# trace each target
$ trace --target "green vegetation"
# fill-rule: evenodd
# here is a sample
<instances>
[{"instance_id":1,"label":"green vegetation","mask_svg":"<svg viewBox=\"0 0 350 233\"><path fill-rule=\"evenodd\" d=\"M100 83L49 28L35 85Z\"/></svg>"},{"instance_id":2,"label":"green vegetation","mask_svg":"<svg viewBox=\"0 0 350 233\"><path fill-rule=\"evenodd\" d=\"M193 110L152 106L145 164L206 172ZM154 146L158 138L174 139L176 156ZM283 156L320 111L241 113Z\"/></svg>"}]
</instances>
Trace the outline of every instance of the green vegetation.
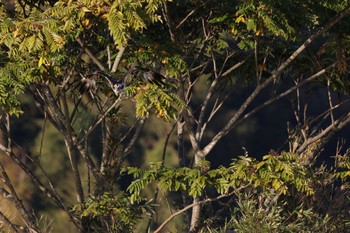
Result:
<instances>
[{"instance_id":1,"label":"green vegetation","mask_svg":"<svg viewBox=\"0 0 350 233\"><path fill-rule=\"evenodd\" d=\"M348 232L350 228L350 151L349 147L350 99L349 59L350 43L350 4L344 0L305 1L251 0L240 1L154 0L1 0L0 5L0 195L0 231L11 232L260 232Z\"/></svg>"}]
</instances>

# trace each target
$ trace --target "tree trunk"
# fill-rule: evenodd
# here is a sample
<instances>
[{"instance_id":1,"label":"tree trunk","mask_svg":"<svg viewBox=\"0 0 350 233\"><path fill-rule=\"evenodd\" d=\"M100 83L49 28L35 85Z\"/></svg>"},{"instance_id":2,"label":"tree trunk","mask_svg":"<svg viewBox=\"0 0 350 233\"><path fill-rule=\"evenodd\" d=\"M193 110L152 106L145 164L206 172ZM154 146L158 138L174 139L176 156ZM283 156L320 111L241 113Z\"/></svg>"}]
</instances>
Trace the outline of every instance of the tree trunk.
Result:
<instances>
[{"instance_id":1,"label":"tree trunk","mask_svg":"<svg viewBox=\"0 0 350 233\"><path fill-rule=\"evenodd\" d=\"M196 230L198 226L198 221L200 217L201 205L199 204L195 205L194 205L192 209L192 213L190 227L190 232L196 232ZM198 151L195 155L194 167L199 167L203 164L200 162L204 159L203 158ZM193 199L193 204L198 203L200 200L199 196Z\"/></svg>"}]
</instances>

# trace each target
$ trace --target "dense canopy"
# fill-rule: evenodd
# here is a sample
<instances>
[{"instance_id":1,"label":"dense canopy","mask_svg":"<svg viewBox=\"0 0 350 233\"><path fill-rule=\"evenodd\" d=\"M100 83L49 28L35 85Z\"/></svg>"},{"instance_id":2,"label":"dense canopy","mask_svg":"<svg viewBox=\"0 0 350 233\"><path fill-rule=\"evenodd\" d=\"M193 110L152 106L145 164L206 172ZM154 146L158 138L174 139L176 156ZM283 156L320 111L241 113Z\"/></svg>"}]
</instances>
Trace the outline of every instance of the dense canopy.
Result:
<instances>
[{"instance_id":1,"label":"dense canopy","mask_svg":"<svg viewBox=\"0 0 350 233\"><path fill-rule=\"evenodd\" d=\"M344 0L303 1L279 0L205 0L75 0L2 0L0 10L0 109L1 113L0 162L0 228L16 232L61 232L66 226L66 232L222 232L230 230L238 232L347 232L350 224L349 178L350 174L349 146L350 100L349 54L350 50L350 4Z\"/></svg>"}]
</instances>

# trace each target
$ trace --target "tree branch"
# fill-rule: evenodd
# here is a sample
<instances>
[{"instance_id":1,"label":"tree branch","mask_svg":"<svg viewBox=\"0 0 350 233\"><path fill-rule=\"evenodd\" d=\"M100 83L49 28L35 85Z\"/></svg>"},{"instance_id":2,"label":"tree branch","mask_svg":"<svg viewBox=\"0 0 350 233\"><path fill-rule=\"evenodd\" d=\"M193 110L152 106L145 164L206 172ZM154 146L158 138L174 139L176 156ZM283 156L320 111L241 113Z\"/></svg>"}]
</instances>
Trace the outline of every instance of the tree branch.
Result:
<instances>
[{"instance_id":1,"label":"tree branch","mask_svg":"<svg viewBox=\"0 0 350 233\"><path fill-rule=\"evenodd\" d=\"M126 157L126 155L130 153L132 149L132 148L136 142L140 135L142 131L144 125L146 121L145 118L141 118L138 127L137 126L136 130L129 143L124 150L122 156L122 158Z\"/></svg>"},{"instance_id":2,"label":"tree branch","mask_svg":"<svg viewBox=\"0 0 350 233\"><path fill-rule=\"evenodd\" d=\"M218 82L218 78L219 78L218 74L215 72L217 71L216 66L215 58L213 54L212 53L212 58L213 60L215 77L211 84L203 102L198 119L197 128L195 138L198 143L201 140L200 135L202 135L201 132L202 127L206 110L208 106L210 99L213 93Z\"/></svg>"},{"instance_id":3,"label":"tree branch","mask_svg":"<svg viewBox=\"0 0 350 233\"><path fill-rule=\"evenodd\" d=\"M5 192L5 191L1 186L1 190L14 205L21 215L24 221L28 227L30 232L41 232L41 231L37 225L35 220L35 216L29 212L27 210L24 206L22 202L19 198L13 186L11 181L6 172L1 162L0 163L0 171L3 177L3 181L10 191L9 192Z\"/></svg>"},{"instance_id":4,"label":"tree branch","mask_svg":"<svg viewBox=\"0 0 350 233\"><path fill-rule=\"evenodd\" d=\"M316 73L305 79L299 83L280 94L266 101L262 104L253 109L242 117L235 125L237 125L248 118L254 114L258 111L265 107L282 98L288 95L297 90L301 87L305 85L315 79L323 75L328 71L336 66L338 62L336 62L334 63L323 69L322 69Z\"/></svg>"},{"instance_id":5,"label":"tree branch","mask_svg":"<svg viewBox=\"0 0 350 233\"><path fill-rule=\"evenodd\" d=\"M0 219L4 220L3 221L8 227L11 231L11 232L18 233L20 232L18 231L13 223L0 211ZM0 225L1 229L3 228ZM1 190L1 186L0 188Z\"/></svg>"},{"instance_id":6,"label":"tree branch","mask_svg":"<svg viewBox=\"0 0 350 233\"><path fill-rule=\"evenodd\" d=\"M4 153L14 162L21 168L21 170L25 172L32 181L36 184L40 191L41 191L48 197L56 203L58 207L60 207L64 212L68 214L74 224L79 225L76 219L70 213L68 209L60 199L59 195L53 190L51 190L45 186L29 168L20 160L17 157L13 152L12 150L7 149L4 145L0 144L0 150ZM18 145L16 145L16 148L20 150L26 157L30 158L30 156Z\"/></svg>"},{"instance_id":7,"label":"tree branch","mask_svg":"<svg viewBox=\"0 0 350 233\"><path fill-rule=\"evenodd\" d=\"M79 44L84 50L92 60L99 68L101 71L105 71L106 69L103 65L94 55L88 48L86 48L84 44L80 38L77 38L76 40Z\"/></svg>"},{"instance_id":8,"label":"tree branch","mask_svg":"<svg viewBox=\"0 0 350 233\"><path fill-rule=\"evenodd\" d=\"M111 70L111 73L115 73L117 70L121 59L125 50L125 47L124 46L119 49L121 50L119 50L114 62Z\"/></svg>"},{"instance_id":9,"label":"tree branch","mask_svg":"<svg viewBox=\"0 0 350 233\"><path fill-rule=\"evenodd\" d=\"M171 41L174 43L176 42L175 34L174 31L173 24L168 7L168 1L164 1L163 4L164 11L163 12L165 20L168 26L168 29Z\"/></svg>"},{"instance_id":10,"label":"tree branch","mask_svg":"<svg viewBox=\"0 0 350 233\"><path fill-rule=\"evenodd\" d=\"M221 139L224 136L230 131L232 127L255 98L256 98L259 93L271 83L278 78L281 74L296 58L298 56L319 36L327 31L331 28L337 23L344 17L350 13L350 5L347 8L338 14L333 18L323 27L315 33L310 36L301 46L293 52L291 56L287 59L277 68L273 71L271 76L264 82L260 85L258 85L248 98L243 103L241 106L229 121L214 137L208 145L202 150L205 157Z\"/></svg>"},{"instance_id":11,"label":"tree branch","mask_svg":"<svg viewBox=\"0 0 350 233\"><path fill-rule=\"evenodd\" d=\"M227 194L222 194L215 198L207 198L201 201L196 202L189 205L178 211L174 213L165 220L154 232L155 233L159 233L172 219L190 209L195 206L203 204L210 202L213 202L232 195L236 192L234 191Z\"/></svg>"},{"instance_id":12,"label":"tree branch","mask_svg":"<svg viewBox=\"0 0 350 233\"><path fill-rule=\"evenodd\" d=\"M350 122L350 112L336 120L321 132L315 136L311 138L309 138L298 148L297 153L301 153L311 144L329 135L331 135L348 125Z\"/></svg>"}]
</instances>

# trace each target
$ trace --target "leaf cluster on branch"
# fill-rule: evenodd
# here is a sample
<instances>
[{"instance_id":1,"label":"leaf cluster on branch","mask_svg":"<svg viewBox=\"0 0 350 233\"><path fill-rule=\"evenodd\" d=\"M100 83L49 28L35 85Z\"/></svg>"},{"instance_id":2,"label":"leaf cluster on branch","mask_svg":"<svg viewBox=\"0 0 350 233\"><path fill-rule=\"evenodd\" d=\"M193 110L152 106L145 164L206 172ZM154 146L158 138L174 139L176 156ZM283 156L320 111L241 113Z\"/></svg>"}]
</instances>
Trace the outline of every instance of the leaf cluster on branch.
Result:
<instances>
[{"instance_id":1,"label":"leaf cluster on branch","mask_svg":"<svg viewBox=\"0 0 350 233\"><path fill-rule=\"evenodd\" d=\"M317 165L332 138L343 132L350 123L349 98L350 5L346 0L304 1L255 0L219 1L175 0L171 1L149 0L9 0L0 2L0 104L1 108L0 167L0 190L6 200L16 208L21 221L12 220L0 207L0 218L14 232L26 231L45 232L37 215L40 211L33 200L48 200L81 232L111 232L139 230L152 231L159 232L168 227L170 232L182 223L184 232L210 231L227 227L242 232L249 232L257 221L263 220L260 227L267 231L288 231L288 225L297 232L304 226L312 232L329 228L333 232L344 230L349 216L349 201L340 197L348 195L349 155L337 150L333 169ZM37 188L27 202L32 205L23 205L16 181L23 176L11 176L13 164ZM253 150L256 157L266 154L261 160L248 155L239 157L242 147ZM315 228L310 227L310 218L317 219ZM17 140L27 134L21 131L31 131L25 139ZM62 177L56 182L58 171L63 172ZM318 195L328 201L322 204ZM278 152L267 153L272 147ZM59 166L55 172L51 171L53 166Z\"/></svg>"}]
</instances>

